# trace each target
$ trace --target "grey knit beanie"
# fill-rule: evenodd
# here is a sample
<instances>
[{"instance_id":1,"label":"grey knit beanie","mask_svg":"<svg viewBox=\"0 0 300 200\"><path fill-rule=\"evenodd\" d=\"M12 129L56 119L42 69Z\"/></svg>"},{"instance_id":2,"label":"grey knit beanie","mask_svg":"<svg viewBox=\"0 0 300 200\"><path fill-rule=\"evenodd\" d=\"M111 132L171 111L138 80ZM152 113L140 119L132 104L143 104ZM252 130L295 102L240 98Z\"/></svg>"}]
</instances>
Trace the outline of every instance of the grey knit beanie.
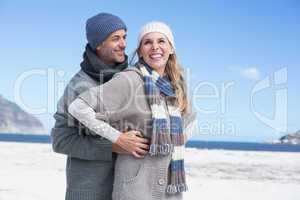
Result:
<instances>
[{"instance_id":1,"label":"grey knit beanie","mask_svg":"<svg viewBox=\"0 0 300 200\"><path fill-rule=\"evenodd\" d=\"M123 29L127 30L127 28L125 24L119 17L112 14L106 13L100 13L90 18L86 21L86 37L92 49L95 50L97 46L103 42L110 34L118 30Z\"/></svg>"}]
</instances>

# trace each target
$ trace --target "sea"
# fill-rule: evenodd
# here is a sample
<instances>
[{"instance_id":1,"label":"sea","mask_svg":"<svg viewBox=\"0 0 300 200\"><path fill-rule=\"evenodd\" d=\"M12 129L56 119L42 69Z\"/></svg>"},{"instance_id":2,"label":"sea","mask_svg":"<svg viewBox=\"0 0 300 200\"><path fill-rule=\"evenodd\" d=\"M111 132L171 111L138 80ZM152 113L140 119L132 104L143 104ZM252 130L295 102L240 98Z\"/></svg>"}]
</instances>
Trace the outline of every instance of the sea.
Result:
<instances>
[{"instance_id":1,"label":"sea","mask_svg":"<svg viewBox=\"0 0 300 200\"><path fill-rule=\"evenodd\" d=\"M217 141L208 141L196 140L192 140L187 142L186 147L192 148L203 149L214 149L246 151L263 151L286 152L300 152L300 145L284 144L259 143L253 142L239 142ZM51 139L49 135L42 135L22 134L0 133L0 142L12 142L35 143L51 143Z\"/></svg>"}]
</instances>

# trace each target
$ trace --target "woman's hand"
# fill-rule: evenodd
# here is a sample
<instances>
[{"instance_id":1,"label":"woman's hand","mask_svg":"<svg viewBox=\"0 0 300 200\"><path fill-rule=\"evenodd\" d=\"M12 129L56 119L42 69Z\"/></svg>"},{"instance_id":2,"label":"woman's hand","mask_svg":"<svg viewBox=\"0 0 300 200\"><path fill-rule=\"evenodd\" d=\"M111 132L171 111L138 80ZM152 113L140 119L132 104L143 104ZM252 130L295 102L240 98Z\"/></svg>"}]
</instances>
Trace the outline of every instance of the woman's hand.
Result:
<instances>
[{"instance_id":1,"label":"woman's hand","mask_svg":"<svg viewBox=\"0 0 300 200\"><path fill-rule=\"evenodd\" d=\"M138 131L132 131L134 130L126 132L125 132L120 135L117 140L115 144L117 145L137 158L142 158L148 153L149 149L149 143L148 139L144 138L143 138L142 134Z\"/></svg>"}]
</instances>

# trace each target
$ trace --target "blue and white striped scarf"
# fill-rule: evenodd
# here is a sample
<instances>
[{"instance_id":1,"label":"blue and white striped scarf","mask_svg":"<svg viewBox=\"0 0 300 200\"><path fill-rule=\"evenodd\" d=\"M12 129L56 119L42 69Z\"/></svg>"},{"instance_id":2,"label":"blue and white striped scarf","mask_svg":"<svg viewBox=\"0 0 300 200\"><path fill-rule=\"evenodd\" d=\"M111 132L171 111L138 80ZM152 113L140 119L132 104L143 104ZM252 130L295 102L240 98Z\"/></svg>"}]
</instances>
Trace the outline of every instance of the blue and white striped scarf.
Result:
<instances>
[{"instance_id":1,"label":"blue and white striped scarf","mask_svg":"<svg viewBox=\"0 0 300 200\"><path fill-rule=\"evenodd\" d=\"M162 77L142 60L140 60L137 66L143 74L146 96L152 112L152 132L150 148L149 152L151 156L167 155L172 154L172 158L169 166L168 183L166 192L172 194L180 192L187 191L187 187L184 168L184 139L181 114L180 109L174 105L174 99L176 96L175 91L168 78ZM159 94L162 93L167 97L166 99L167 109L165 108ZM173 102L169 100L173 98Z\"/></svg>"}]
</instances>

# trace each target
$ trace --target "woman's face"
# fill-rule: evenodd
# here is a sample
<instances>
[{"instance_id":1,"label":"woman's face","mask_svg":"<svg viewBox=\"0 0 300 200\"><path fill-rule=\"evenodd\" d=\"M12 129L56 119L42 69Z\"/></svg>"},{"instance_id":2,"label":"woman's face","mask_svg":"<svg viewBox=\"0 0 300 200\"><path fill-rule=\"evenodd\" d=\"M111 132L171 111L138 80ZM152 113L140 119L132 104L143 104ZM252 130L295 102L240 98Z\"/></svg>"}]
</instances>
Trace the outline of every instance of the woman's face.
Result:
<instances>
[{"instance_id":1,"label":"woman's face","mask_svg":"<svg viewBox=\"0 0 300 200\"><path fill-rule=\"evenodd\" d=\"M152 32L147 34L146 34L142 39L139 50L139 56L143 58L146 63L151 66L152 69L156 71L161 75L163 75L165 70L166 64L169 58L170 54L174 53L173 52L173 48L164 34L156 32Z\"/></svg>"}]
</instances>

